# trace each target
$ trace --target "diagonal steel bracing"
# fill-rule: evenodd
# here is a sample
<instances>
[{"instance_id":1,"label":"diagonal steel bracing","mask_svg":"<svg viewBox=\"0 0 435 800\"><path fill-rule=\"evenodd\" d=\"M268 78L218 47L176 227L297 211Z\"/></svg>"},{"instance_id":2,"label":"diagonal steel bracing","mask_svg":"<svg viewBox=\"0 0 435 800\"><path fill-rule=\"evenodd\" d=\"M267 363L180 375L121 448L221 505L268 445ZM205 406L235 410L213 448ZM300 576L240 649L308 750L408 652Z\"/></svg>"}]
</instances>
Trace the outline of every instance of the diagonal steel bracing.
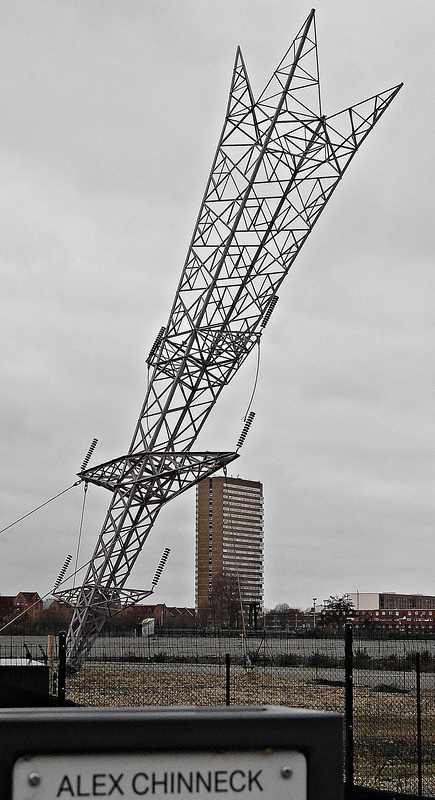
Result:
<instances>
[{"instance_id":1,"label":"diagonal steel bracing","mask_svg":"<svg viewBox=\"0 0 435 800\"><path fill-rule=\"evenodd\" d=\"M163 504L237 455L192 453L191 448L218 398L260 338L277 299L277 292L292 264L359 147L397 94L401 84L329 117L322 114L314 11L312 11L257 101L253 97L241 51L237 50L225 121L167 325L161 331L148 360L151 372L148 390L127 455L81 473L83 480L103 485L114 493L83 586L74 596L75 610L68 637L70 669L78 669L107 617L119 607L125 583Z\"/></svg>"}]
</instances>

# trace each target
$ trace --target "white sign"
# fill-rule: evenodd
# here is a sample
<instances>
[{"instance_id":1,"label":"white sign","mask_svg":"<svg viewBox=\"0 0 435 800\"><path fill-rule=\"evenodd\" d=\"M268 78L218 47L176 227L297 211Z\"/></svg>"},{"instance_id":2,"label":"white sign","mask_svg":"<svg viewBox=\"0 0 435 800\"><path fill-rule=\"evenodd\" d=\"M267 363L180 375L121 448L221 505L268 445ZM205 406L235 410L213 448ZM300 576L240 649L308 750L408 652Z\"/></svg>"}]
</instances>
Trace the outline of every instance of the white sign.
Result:
<instances>
[{"instance_id":1,"label":"white sign","mask_svg":"<svg viewBox=\"0 0 435 800\"><path fill-rule=\"evenodd\" d=\"M270 800L304 800L307 796L307 769L305 756L297 751L257 751L205 752L168 752L124 754L34 755L20 759L14 764L12 800L69 800L73 798L110 798L114 800L137 800L142 797L148 800L187 800Z\"/></svg>"}]
</instances>

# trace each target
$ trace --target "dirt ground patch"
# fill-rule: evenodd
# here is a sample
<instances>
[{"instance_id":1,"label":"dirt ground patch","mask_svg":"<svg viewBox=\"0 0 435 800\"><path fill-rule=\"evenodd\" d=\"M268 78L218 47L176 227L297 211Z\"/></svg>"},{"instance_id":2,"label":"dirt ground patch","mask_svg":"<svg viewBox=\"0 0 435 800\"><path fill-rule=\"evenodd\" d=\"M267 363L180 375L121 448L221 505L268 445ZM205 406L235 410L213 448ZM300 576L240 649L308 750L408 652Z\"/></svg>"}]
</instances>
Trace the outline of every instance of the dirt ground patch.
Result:
<instances>
[{"instance_id":1,"label":"dirt ground patch","mask_svg":"<svg viewBox=\"0 0 435 800\"><path fill-rule=\"evenodd\" d=\"M417 793L417 737L415 692L401 694L358 687L354 693L355 782L370 787L400 792ZM129 668L125 665L101 667L89 665L67 681L67 699L83 706L138 707L169 705L192 706L226 705L225 670L213 666L197 670L174 668L164 665ZM271 671L240 669L232 672L230 684L230 705L279 705L344 713L344 690L342 686L324 685L311 681L283 678ZM435 796L435 745L434 692L424 692L422 698L424 795Z\"/></svg>"}]
</instances>

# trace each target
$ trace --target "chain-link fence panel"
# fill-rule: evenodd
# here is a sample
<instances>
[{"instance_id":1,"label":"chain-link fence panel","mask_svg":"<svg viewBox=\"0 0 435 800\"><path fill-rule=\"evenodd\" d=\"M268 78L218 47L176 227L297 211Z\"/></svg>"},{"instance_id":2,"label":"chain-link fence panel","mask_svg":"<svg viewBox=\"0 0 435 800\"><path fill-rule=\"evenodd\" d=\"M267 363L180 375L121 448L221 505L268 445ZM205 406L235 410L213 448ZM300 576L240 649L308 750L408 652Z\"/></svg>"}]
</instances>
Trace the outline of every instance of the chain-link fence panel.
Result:
<instances>
[{"instance_id":1,"label":"chain-link fence panel","mask_svg":"<svg viewBox=\"0 0 435 800\"><path fill-rule=\"evenodd\" d=\"M343 711L343 677L344 647L343 640L327 641L280 637L250 636L234 635L183 635L139 637L100 637L94 644L88 660L79 672L67 678L67 699L81 705L221 705L228 701L234 705L272 704ZM229 682L226 667L227 657L230 663Z\"/></svg>"},{"instance_id":2,"label":"chain-link fence panel","mask_svg":"<svg viewBox=\"0 0 435 800\"><path fill-rule=\"evenodd\" d=\"M249 635L218 633L174 633L165 635L137 636L102 636L95 642L82 670L66 678L66 704L103 707L179 705L187 706L230 705L279 705L345 713L346 683L344 638L338 635L308 638L285 634ZM353 781L355 785L406 793L435 796L435 641L421 639L365 638L353 635ZM46 637L2 637L0 641L0 659L15 660L15 664L49 663L52 694L56 694L58 656L56 640L50 644ZM420 669L417 693L417 652Z\"/></svg>"},{"instance_id":3,"label":"chain-link fence panel","mask_svg":"<svg viewBox=\"0 0 435 800\"><path fill-rule=\"evenodd\" d=\"M435 796L435 652L433 640L409 639L396 640L380 637L374 640L354 639L353 680L354 782L358 785L402 793ZM417 652L420 662L419 694L417 692Z\"/></svg>"}]
</instances>

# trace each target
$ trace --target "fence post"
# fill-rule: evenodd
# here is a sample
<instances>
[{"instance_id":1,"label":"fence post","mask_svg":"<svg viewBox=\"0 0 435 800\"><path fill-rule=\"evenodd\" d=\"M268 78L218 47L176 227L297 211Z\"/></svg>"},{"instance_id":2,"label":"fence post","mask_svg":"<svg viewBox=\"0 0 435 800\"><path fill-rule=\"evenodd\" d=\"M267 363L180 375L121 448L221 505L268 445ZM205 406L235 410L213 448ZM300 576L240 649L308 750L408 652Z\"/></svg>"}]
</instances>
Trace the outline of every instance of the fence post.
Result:
<instances>
[{"instance_id":1,"label":"fence post","mask_svg":"<svg viewBox=\"0 0 435 800\"><path fill-rule=\"evenodd\" d=\"M226 652L225 656L226 676L226 705L229 706L230 704L230 654Z\"/></svg>"},{"instance_id":2,"label":"fence post","mask_svg":"<svg viewBox=\"0 0 435 800\"><path fill-rule=\"evenodd\" d=\"M59 654L58 677L58 706L65 706L65 694L66 672L66 632L62 630L59 634Z\"/></svg>"},{"instance_id":3,"label":"fence post","mask_svg":"<svg viewBox=\"0 0 435 800\"><path fill-rule=\"evenodd\" d=\"M345 780L346 798L351 798L354 784L354 746L353 723L353 628L351 623L346 623L345 628Z\"/></svg>"},{"instance_id":4,"label":"fence post","mask_svg":"<svg viewBox=\"0 0 435 800\"><path fill-rule=\"evenodd\" d=\"M422 797L422 730L421 707L421 656L420 652L416 652L416 702L417 724L417 759L418 781L418 796Z\"/></svg>"}]
</instances>

